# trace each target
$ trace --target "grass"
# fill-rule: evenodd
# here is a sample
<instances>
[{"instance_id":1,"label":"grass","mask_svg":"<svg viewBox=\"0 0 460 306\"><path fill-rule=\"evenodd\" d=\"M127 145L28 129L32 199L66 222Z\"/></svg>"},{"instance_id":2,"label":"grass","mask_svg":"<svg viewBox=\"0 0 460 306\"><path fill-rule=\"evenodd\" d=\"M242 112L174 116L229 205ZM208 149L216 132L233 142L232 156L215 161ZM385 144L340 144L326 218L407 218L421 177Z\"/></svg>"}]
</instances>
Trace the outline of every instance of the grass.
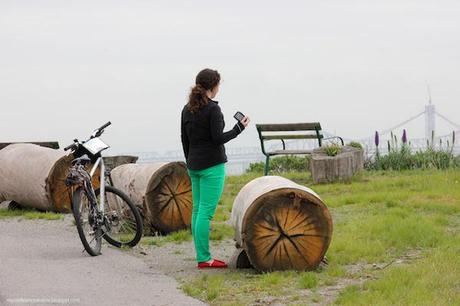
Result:
<instances>
[{"instance_id":1,"label":"grass","mask_svg":"<svg viewBox=\"0 0 460 306\"><path fill-rule=\"evenodd\" d=\"M220 296L220 288L225 278L221 275L217 275L209 276L207 274L203 274L202 276L197 279L195 284L191 285L193 284L183 286L183 290L188 294L192 296L200 296L204 300L211 302L215 300Z\"/></svg>"},{"instance_id":2,"label":"grass","mask_svg":"<svg viewBox=\"0 0 460 306\"><path fill-rule=\"evenodd\" d=\"M412 170L400 172L390 171L385 172L379 171L365 172L349 182L324 185L313 185L310 176L304 173L287 173L283 175L316 191L328 206L333 216L334 230L332 242L327 254L329 266L312 272L297 272L291 271L260 274L252 270L223 271L218 274L202 274L182 281L182 288L186 293L214 305L234 305L279 303L297 305L330 302L322 292L340 283L344 289L336 289L332 293L336 299L335 303L341 305L386 305L390 304L405 305L451 305L460 304L460 170ZM216 218L219 224L229 219L234 198L242 186L262 173L250 173L240 176L228 177ZM222 225L219 231L224 239L232 237L232 229Z\"/></svg>"},{"instance_id":3,"label":"grass","mask_svg":"<svg viewBox=\"0 0 460 306\"><path fill-rule=\"evenodd\" d=\"M141 239L141 244L145 245L156 246L162 246L167 243L173 243L178 244L192 240L192 238L191 234L189 230L183 230L175 232L174 232L164 236L154 236L152 237L146 236Z\"/></svg>"},{"instance_id":4,"label":"grass","mask_svg":"<svg viewBox=\"0 0 460 306\"><path fill-rule=\"evenodd\" d=\"M167 243L172 243L179 244L185 242L192 241L192 236L190 230L180 230L182 231L173 232L167 235L161 236L156 236L152 237L146 236L141 239L141 244L145 245L158 246L162 246ZM210 234L210 241L220 241L224 239L228 239L233 237L234 232L232 227L226 224L217 222L217 223L212 224Z\"/></svg>"},{"instance_id":5,"label":"grass","mask_svg":"<svg viewBox=\"0 0 460 306\"><path fill-rule=\"evenodd\" d=\"M35 210L29 209L16 209L0 208L0 218L22 217L26 219L35 219L54 220L58 220L62 219L63 215L58 213L48 212L40 212Z\"/></svg>"},{"instance_id":6,"label":"grass","mask_svg":"<svg viewBox=\"0 0 460 306\"><path fill-rule=\"evenodd\" d=\"M460 240L457 238L452 241L452 246L444 246L427 254L426 258L411 265L397 267L383 272L378 280L367 282L361 286L350 286L344 290L336 301L336 304L343 305L386 305L390 304L405 305L458 305L460 300L460 286L459 282L460 268Z\"/></svg>"},{"instance_id":7,"label":"grass","mask_svg":"<svg viewBox=\"0 0 460 306\"><path fill-rule=\"evenodd\" d=\"M264 273L260 274L251 270L237 270L235 271L226 271L221 274L202 274L196 277L191 281L182 282L182 289L188 294L213 305L244 305L257 303L268 304L277 301L282 304L293 304L305 305L305 300L321 299L316 293L316 288L328 282L332 278L326 272L322 273L314 272L300 272L292 271ZM212 299L209 298L210 291ZM219 288L217 291L213 288Z\"/></svg>"},{"instance_id":8,"label":"grass","mask_svg":"<svg viewBox=\"0 0 460 306\"><path fill-rule=\"evenodd\" d=\"M307 272L300 276L299 280L299 284L300 288L305 289L311 289L316 287L318 283L318 281L315 273L309 272Z\"/></svg>"}]
</instances>

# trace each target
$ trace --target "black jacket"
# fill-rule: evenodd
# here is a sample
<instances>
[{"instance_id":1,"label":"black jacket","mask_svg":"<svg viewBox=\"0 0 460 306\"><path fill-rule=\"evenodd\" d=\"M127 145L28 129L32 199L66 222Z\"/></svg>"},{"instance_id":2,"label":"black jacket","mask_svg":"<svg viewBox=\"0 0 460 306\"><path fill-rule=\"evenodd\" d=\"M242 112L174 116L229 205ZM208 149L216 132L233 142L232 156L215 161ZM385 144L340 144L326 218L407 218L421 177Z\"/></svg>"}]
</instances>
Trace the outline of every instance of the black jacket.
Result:
<instances>
[{"instance_id":1,"label":"black jacket","mask_svg":"<svg viewBox=\"0 0 460 306\"><path fill-rule=\"evenodd\" d=\"M217 101L210 100L208 104L200 109L197 113L193 114L188 110L187 105L184 106L181 117L181 137L184 154L186 159L187 167L192 170L201 170L227 161L224 144L238 135L244 130L244 126L239 122L230 130L226 132L223 131L225 125L223 115Z\"/></svg>"}]
</instances>

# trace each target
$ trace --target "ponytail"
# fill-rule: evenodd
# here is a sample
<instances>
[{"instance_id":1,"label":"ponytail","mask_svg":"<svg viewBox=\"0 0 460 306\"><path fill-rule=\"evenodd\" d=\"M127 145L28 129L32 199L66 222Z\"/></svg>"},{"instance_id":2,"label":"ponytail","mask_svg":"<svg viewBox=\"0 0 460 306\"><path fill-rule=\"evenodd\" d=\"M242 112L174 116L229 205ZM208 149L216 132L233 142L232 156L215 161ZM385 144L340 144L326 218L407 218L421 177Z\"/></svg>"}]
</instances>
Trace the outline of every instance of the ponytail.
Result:
<instances>
[{"instance_id":1,"label":"ponytail","mask_svg":"<svg viewBox=\"0 0 460 306\"><path fill-rule=\"evenodd\" d=\"M195 113L199 111L203 107L209 103L209 99L207 95L207 91L212 89L219 84L220 80L220 74L215 70L205 69L200 71L196 77L196 85L191 89L187 106L191 113Z\"/></svg>"},{"instance_id":2,"label":"ponytail","mask_svg":"<svg viewBox=\"0 0 460 306\"><path fill-rule=\"evenodd\" d=\"M204 87L199 84L198 84L193 87L192 88L190 93L189 96L188 108L191 113L195 113L209 102L206 92L207 91Z\"/></svg>"}]
</instances>

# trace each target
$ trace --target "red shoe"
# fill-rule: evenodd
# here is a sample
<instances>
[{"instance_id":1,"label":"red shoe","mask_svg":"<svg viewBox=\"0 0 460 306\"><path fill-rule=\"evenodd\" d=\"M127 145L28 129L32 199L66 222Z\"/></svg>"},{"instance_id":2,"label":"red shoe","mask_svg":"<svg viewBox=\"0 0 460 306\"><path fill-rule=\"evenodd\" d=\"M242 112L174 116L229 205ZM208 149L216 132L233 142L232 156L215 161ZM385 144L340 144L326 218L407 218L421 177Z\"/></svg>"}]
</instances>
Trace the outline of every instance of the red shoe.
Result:
<instances>
[{"instance_id":1,"label":"red shoe","mask_svg":"<svg viewBox=\"0 0 460 306\"><path fill-rule=\"evenodd\" d=\"M222 261L214 259L213 259L211 263L206 262L202 262L198 263L197 267L200 269L207 268L226 268L228 267L226 263Z\"/></svg>"}]
</instances>

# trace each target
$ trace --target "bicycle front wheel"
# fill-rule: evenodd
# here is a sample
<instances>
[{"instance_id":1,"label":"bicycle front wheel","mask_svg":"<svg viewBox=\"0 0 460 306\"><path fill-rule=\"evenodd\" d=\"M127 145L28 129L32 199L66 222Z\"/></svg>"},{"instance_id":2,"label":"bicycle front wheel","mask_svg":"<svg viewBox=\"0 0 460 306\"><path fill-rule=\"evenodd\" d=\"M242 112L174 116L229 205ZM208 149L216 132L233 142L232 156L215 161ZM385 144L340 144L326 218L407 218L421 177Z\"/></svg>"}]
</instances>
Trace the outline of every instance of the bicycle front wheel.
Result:
<instances>
[{"instance_id":1,"label":"bicycle front wheel","mask_svg":"<svg viewBox=\"0 0 460 306\"><path fill-rule=\"evenodd\" d=\"M142 236L142 232L143 228L141 215L138 209L127 195L120 190L111 186L105 186L104 209L104 224L105 222L103 238L112 245L118 247L126 246L133 247L139 242ZM100 203L100 189L96 189L95 193Z\"/></svg>"},{"instance_id":2,"label":"bicycle front wheel","mask_svg":"<svg viewBox=\"0 0 460 306\"><path fill-rule=\"evenodd\" d=\"M89 199L85 191L82 187L80 187L74 191L72 198L72 210L76 223L79 236L86 251L92 256L97 256L101 254L101 244L102 230L100 225L97 225L97 215L96 206L91 204Z\"/></svg>"}]
</instances>

